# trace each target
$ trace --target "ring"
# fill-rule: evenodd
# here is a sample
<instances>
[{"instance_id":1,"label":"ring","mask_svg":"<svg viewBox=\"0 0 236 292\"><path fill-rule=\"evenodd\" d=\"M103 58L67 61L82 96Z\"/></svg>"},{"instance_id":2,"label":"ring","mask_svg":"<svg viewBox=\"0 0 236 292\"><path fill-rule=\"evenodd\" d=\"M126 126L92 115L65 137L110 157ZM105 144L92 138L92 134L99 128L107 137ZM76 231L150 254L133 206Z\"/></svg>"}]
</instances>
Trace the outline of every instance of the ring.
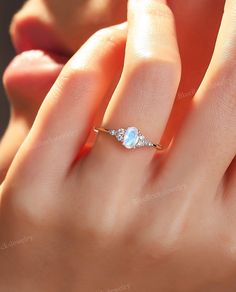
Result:
<instances>
[{"instance_id":1,"label":"ring","mask_svg":"<svg viewBox=\"0 0 236 292\"><path fill-rule=\"evenodd\" d=\"M158 150L163 150L163 147L160 143L156 144L147 139L141 132L140 130L135 127L122 128L116 129L109 129L101 127L95 127L94 130L97 133L101 132L104 133L108 134L115 137L124 147L128 149L132 149L144 147L152 147Z\"/></svg>"}]
</instances>

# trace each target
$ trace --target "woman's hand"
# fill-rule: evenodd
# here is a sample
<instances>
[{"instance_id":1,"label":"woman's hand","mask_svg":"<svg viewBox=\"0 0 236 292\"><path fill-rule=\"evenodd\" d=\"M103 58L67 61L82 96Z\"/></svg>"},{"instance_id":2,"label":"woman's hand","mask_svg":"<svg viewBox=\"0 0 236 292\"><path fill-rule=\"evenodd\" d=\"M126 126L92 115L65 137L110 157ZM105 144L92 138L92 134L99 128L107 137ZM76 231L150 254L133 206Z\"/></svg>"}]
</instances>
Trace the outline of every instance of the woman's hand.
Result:
<instances>
[{"instance_id":1,"label":"woman's hand","mask_svg":"<svg viewBox=\"0 0 236 292\"><path fill-rule=\"evenodd\" d=\"M127 0L110 0L105 2L101 0L70 1L66 0L57 1L53 0L28 0L22 8L14 15L10 30L12 39L17 52L27 51L31 49L47 50L48 47L63 54L67 58L77 51L88 37L100 28L122 22L126 19ZM169 140L173 135L181 122L183 117L188 110L189 104L205 73L211 57L223 10L224 0L211 1L207 0L200 5L194 0L189 0L188 6L184 0L169 0L169 4L175 17L182 67L182 74L176 100L168 126L168 130L163 136L165 140ZM43 52L34 51L30 54L24 54L24 58L20 55L11 63L14 68L4 74L4 82L11 106L11 118L5 134L0 143L0 182L2 182L15 155L28 133L35 119L39 107L58 76L62 67L65 63L65 59L55 60L55 56L51 58L50 54L45 54L42 59ZM39 60L31 62L33 52L34 57ZM58 45L55 47L55 40ZM207 30L205 24L207 21Z\"/></svg>"},{"instance_id":2,"label":"woman's hand","mask_svg":"<svg viewBox=\"0 0 236 292\"><path fill-rule=\"evenodd\" d=\"M236 51L235 17L236 0L228 0L213 57L205 77L191 104L190 110L180 131L166 151L157 154L150 148L146 148L128 151L106 134L100 134L90 152L85 155L83 150L101 102L113 88L117 73L123 71L104 116L103 127L118 128L135 125L154 142L161 139L171 112L181 75L180 61L175 32L173 16L164 0L134 1L129 2L128 35L123 69L123 53L126 40L126 26L109 28L96 33L78 52L65 67L43 103L30 133L18 152L1 187L0 238L1 245L0 254L0 288L4 291L113 291L190 291L236 291L235 272L236 268L235 257L236 237L234 228L236 180L235 163L236 138L235 133L236 116L235 81L236 77L234 59Z\"/></svg>"}]
</instances>

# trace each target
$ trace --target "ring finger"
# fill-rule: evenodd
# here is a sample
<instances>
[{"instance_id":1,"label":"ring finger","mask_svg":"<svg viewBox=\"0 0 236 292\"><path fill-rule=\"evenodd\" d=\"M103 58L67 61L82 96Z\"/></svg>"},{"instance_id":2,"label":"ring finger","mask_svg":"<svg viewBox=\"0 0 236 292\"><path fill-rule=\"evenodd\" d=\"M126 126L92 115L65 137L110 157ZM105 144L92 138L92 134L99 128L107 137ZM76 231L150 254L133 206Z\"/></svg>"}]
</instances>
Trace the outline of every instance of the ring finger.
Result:
<instances>
[{"instance_id":1,"label":"ring finger","mask_svg":"<svg viewBox=\"0 0 236 292\"><path fill-rule=\"evenodd\" d=\"M180 79L181 68L173 15L171 11L164 0L154 0L144 1L130 0L128 10L128 20L129 26L125 60L124 67L120 81L113 95L105 113L102 126L109 129L126 128L130 126L135 126L151 141L155 143L160 140L166 126L173 104ZM92 170L91 166L97 163L100 173L103 173L101 167L111 175L112 172L117 174L117 168L121 172L128 172L130 177L131 171L136 169L140 163L145 168L145 163L149 163L155 153L150 149L143 151L128 151L115 141L111 141L111 136L101 133L98 138L93 150L87 158L88 169Z\"/></svg>"}]
</instances>

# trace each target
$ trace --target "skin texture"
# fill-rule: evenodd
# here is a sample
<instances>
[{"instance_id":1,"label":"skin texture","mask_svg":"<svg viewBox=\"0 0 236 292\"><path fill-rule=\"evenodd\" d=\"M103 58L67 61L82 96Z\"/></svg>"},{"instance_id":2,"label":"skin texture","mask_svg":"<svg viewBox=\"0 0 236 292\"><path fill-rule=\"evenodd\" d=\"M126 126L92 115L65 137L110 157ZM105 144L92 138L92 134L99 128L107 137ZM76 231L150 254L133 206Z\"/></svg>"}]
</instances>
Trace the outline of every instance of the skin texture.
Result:
<instances>
[{"instance_id":1,"label":"skin texture","mask_svg":"<svg viewBox=\"0 0 236 292\"><path fill-rule=\"evenodd\" d=\"M236 265L235 204L236 178L235 167L236 137L235 62L236 46L235 22L236 0L226 1L224 14L215 47L214 42L219 23L219 17L222 6L221 1L210 31L205 32L204 38L208 41L200 64L195 58L189 66L190 55L200 55L197 49L188 50L185 44L190 26L181 23L177 4L169 3L175 15L164 0L130 0L128 8L128 24L103 29L91 37L76 53L64 67L56 81L46 96L28 136L17 153L1 186L0 242L4 243L0 251L0 291L119 291L154 292L159 291L234 292L236 288ZM98 113L108 92L113 92L110 102L106 108L102 125L112 127L136 125L154 142L175 135L172 143L165 151L156 153L151 148L128 152L109 136L101 134L90 151L84 154L84 146ZM196 7L196 19L192 18L188 21L201 25L197 16L206 17L200 8ZM178 102L178 87L189 96ZM176 35L176 24L178 29L186 27L183 34ZM188 78L188 74L194 67L197 73ZM194 84L196 93L188 91ZM19 241L28 235L28 242ZM15 244L11 247L9 242L15 240ZM165 133L167 122L170 128ZM212 35L209 41L206 34Z\"/></svg>"},{"instance_id":2,"label":"skin texture","mask_svg":"<svg viewBox=\"0 0 236 292\"><path fill-rule=\"evenodd\" d=\"M127 1L116 1L112 0L108 1L89 0L83 1L68 1L63 0L59 2L52 0L28 0L19 12L14 16L10 30L13 41L18 51L33 49L39 49L42 45L43 41L37 34L37 24L44 26L56 37L57 41L54 49L61 52L69 57L77 51L81 46L94 32L103 27L109 26L126 20L127 8ZM175 23L181 60L182 68L181 80L176 97L174 107L165 133L162 138L164 143L168 144L172 137L177 131L182 122L183 117L188 110L192 98L201 82L210 61L222 16L224 5L224 0L217 0L213 2L210 0L200 1L190 0L186 6L186 1L182 0L168 1L175 17ZM6 173L17 150L28 133L36 116L38 109L55 80L55 78L45 86L39 83L34 91L30 85L24 77L26 90L22 90L23 85L16 85L4 76L5 87L12 107L12 113L10 122L7 130L0 144L0 182L4 179ZM28 38L37 35L33 44L29 45ZM99 115L98 121L102 119L103 113L106 103L104 102L103 109ZM24 28L25 23L30 30L26 32ZM24 39L19 44L19 39Z\"/></svg>"}]
</instances>

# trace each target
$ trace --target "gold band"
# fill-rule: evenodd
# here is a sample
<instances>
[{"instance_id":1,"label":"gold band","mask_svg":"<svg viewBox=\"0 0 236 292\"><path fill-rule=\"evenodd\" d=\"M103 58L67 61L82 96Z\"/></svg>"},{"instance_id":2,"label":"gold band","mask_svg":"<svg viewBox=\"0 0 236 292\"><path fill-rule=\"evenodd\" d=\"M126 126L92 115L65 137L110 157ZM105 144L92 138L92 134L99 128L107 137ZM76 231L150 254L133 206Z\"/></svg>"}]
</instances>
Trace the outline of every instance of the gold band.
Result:
<instances>
[{"instance_id":1,"label":"gold band","mask_svg":"<svg viewBox=\"0 0 236 292\"><path fill-rule=\"evenodd\" d=\"M94 127L94 130L96 133L101 132L108 133L109 135L109 129L104 128L100 127Z\"/></svg>"}]
</instances>

